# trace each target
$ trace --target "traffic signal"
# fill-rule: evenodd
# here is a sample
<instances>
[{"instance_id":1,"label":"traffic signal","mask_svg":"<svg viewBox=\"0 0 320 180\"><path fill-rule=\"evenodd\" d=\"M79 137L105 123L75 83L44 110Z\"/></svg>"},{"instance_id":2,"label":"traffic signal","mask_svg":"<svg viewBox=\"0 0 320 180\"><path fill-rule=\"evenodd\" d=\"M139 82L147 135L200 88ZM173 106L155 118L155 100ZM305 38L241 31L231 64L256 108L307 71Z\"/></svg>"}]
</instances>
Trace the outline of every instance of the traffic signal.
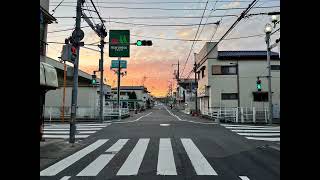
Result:
<instances>
[{"instance_id":1,"label":"traffic signal","mask_svg":"<svg viewBox=\"0 0 320 180\"><path fill-rule=\"evenodd\" d=\"M152 46L152 41L150 40L137 40L136 45L139 46Z\"/></svg>"},{"instance_id":2,"label":"traffic signal","mask_svg":"<svg viewBox=\"0 0 320 180\"><path fill-rule=\"evenodd\" d=\"M259 78L256 82L257 90L260 91L261 91L262 88L261 81Z\"/></svg>"},{"instance_id":3,"label":"traffic signal","mask_svg":"<svg viewBox=\"0 0 320 180\"><path fill-rule=\"evenodd\" d=\"M95 85L97 83L96 80L96 75L94 75L96 74L92 75L92 79L91 84Z\"/></svg>"},{"instance_id":4,"label":"traffic signal","mask_svg":"<svg viewBox=\"0 0 320 180\"><path fill-rule=\"evenodd\" d=\"M77 56L77 51L75 46L71 46L71 60L74 62Z\"/></svg>"}]
</instances>

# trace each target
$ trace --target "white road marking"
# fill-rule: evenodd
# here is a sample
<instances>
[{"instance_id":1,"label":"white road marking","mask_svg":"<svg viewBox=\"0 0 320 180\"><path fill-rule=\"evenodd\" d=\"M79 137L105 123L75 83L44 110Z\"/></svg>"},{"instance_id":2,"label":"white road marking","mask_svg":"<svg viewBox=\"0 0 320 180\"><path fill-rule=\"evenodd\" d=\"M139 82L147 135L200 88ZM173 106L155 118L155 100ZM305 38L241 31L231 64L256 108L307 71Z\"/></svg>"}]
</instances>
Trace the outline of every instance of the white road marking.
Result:
<instances>
[{"instance_id":1,"label":"white road marking","mask_svg":"<svg viewBox=\"0 0 320 180\"><path fill-rule=\"evenodd\" d=\"M160 126L170 126L170 124L160 124Z\"/></svg>"},{"instance_id":2,"label":"white road marking","mask_svg":"<svg viewBox=\"0 0 320 180\"><path fill-rule=\"evenodd\" d=\"M45 131L68 131L71 129L69 128L44 128ZM93 130L98 131L96 130L100 130L103 128L76 128L77 131L88 131Z\"/></svg>"},{"instance_id":3,"label":"white road marking","mask_svg":"<svg viewBox=\"0 0 320 180\"><path fill-rule=\"evenodd\" d=\"M171 142L170 138L160 138L159 150L158 159L157 171L157 175L177 175L177 173L172 149Z\"/></svg>"},{"instance_id":4,"label":"white road marking","mask_svg":"<svg viewBox=\"0 0 320 180\"><path fill-rule=\"evenodd\" d=\"M69 137L69 135L55 135L45 134L44 133L43 138L48 138L53 139L57 138L58 139L68 139ZM76 139L81 138L86 138L90 136L88 135L75 135L75 138L78 138Z\"/></svg>"},{"instance_id":5,"label":"white road marking","mask_svg":"<svg viewBox=\"0 0 320 180\"><path fill-rule=\"evenodd\" d=\"M146 115L144 115L135 120L130 121L126 121L114 122L112 123L119 123L119 124L123 123L127 123L136 122L140 120L144 117L148 116L153 112L151 112Z\"/></svg>"},{"instance_id":6,"label":"white road marking","mask_svg":"<svg viewBox=\"0 0 320 180\"><path fill-rule=\"evenodd\" d=\"M262 138L258 137L246 137L247 139L256 140L272 141L280 141L280 137L276 138L264 138L260 137Z\"/></svg>"},{"instance_id":7,"label":"white road marking","mask_svg":"<svg viewBox=\"0 0 320 180\"><path fill-rule=\"evenodd\" d=\"M225 128L232 129L237 129L242 130L240 129L246 130L244 129L255 130L278 130L279 132L280 128L278 127L269 127L271 128L267 127L264 128L260 127L248 127L250 128L244 127L227 127Z\"/></svg>"},{"instance_id":8,"label":"white road marking","mask_svg":"<svg viewBox=\"0 0 320 180\"><path fill-rule=\"evenodd\" d=\"M206 159L202 154L198 148L196 146L191 139L187 138L182 138L181 141L188 155L195 170L198 175L217 175L217 174Z\"/></svg>"},{"instance_id":9,"label":"white road marking","mask_svg":"<svg viewBox=\"0 0 320 180\"><path fill-rule=\"evenodd\" d=\"M138 143L136 145L118 172L117 175L137 175L145 153L147 149L148 144L150 139L146 139L142 138L143 139L139 139Z\"/></svg>"},{"instance_id":10,"label":"white road marking","mask_svg":"<svg viewBox=\"0 0 320 180\"><path fill-rule=\"evenodd\" d=\"M71 176L64 176L64 177L59 180L67 180L71 178Z\"/></svg>"},{"instance_id":11,"label":"white road marking","mask_svg":"<svg viewBox=\"0 0 320 180\"><path fill-rule=\"evenodd\" d=\"M98 140L92 144L77 152L63 159L56 163L45 169L40 172L40 176L54 176L68 167L79 160L85 156L98 148L108 141L108 139L102 139Z\"/></svg>"},{"instance_id":12,"label":"white road marking","mask_svg":"<svg viewBox=\"0 0 320 180\"><path fill-rule=\"evenodd\" d=\"M264 133L280 133L280 130L231 130L231 131L239 133L255 133L259 132Z\"/></svg>"},{"instance_id":13,"label":"white road marking","mask_svg":"<svg viewBox=\"0 0 320 180\"><path fill-rule=\"evenodd\" d=\"M242 179L240 180L251 180L246 176L240 176L238 177Z\"/></svg>"},{"instance_id":14,"label":"white road marking","mask_svg":"<svg viewBox=\"0 0 320 180\"><path fill-rule=\"evenodd\" d=\"M48 131L44 132L44 134L68 134L71 132L67 131ZM97 131L80 131L76 134L92 134L96 132Z\"/></svg>"},{"instance_id":15,"label":"white road marking","mask_svg":"<svg viewBox=\"0 0 320 180\"><path fill-rule=\"evenodd\" d=\"M280 133L238 133L239 135L246 136L280 136Z\"/></svg>"},{"instance_id":16,"label":"white road marking","mask_svg":"<svg viewBox=\"0 0 320 180\"><path fill-rule=\"evenodd\" d=\"M274 127L275 129L275 127L280 128L280 126L262 126L256 125L258 126L254 125L240 125L236 124L238 125L232 124L220 124L221 126L228 127L246 127L251 128L249 127L257 128L261 127L259 128L270 128Z\"/></svg>"},{"instance_id":17,"label":"white road marking","mask_svg":"<svg viewBox=\"0 0 320 180\"><path fill-rule=\"evenodd\" d=\"M121 150L123 146L127 143L128 139L119 139L116 143L111 146L106 152L112 152L112 154L103 154L101 155L97 158L84 169L76 176L97 176L100 171L105 167L116 154Z\"/></svg>"},{"instance_id":18,"label":"white road marking","mask_svg":"<svg viewBox=\"0 0 320 180\"><path fill-rule=\"evenodd\" d=\"M210 123L198 122L193 121L183 120L178 116L174 114L170 111L164 106L164 107L167 111L168 113L174 117L175 117L180 121L193 123L200 124L219 124L217 123L213 123L215 122Z\"/></svg>"}]
</instances>

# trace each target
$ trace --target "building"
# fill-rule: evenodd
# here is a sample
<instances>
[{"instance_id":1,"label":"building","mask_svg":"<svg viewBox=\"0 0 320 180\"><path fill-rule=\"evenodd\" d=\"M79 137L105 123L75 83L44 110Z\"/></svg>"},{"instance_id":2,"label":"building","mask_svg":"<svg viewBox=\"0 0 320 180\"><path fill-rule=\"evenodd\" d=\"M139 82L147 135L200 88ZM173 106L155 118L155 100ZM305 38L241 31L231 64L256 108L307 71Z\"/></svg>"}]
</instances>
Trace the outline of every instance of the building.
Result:
<instances>
[{"instance_id":1,"label":"building","mask_svg":"<svg viewBox=\"0 0 320 180\"><path fill-rule=\"evenodd\" d=\"M99 117L100 103L100 80L101 79L97 78L97 84L93 85L92 82L92 75L89 74L80 70L79 69L78 83L77 114L77 118L95 119ZM58 90L48 92L46 96L45 111L45 119L60 119L62 115L63 98L64 82L64 63L55 60L47 57L46 56L44 61L51 65L56 69L58 77ZM66 118L70 117L71 111L71 99L73 84L73 80L72 76L73 70L72 66L66 65L66 70L67 76L66 81L66 85L64 110L64 114ZM109 106L106 100L111 98L111 86L104 84L104 107L108 108Z\"/></svg>"},{"instance_id":2,"label":"building","mask_svg":"<svg viewBox=\"0 0 320 180\"><path fill-rule=\"evenodd\" d=\"M209 111L213 108L228 107L254 107L258 109L264 108L262 109L268 108L268 82L266 77L268 73L267 64L267 51L218 51L218 45L204 60L203 58L216 43L217 42L207 42L198 54L195 53L195 57L197 64L201 64L197 69L198 86L197 91L199 108L202 114ZM280 61L279 54L271 51L271 60L272 92L273 92L272 99L274 110L277 109L278 114L274 114L275 119L280 116ZM258 76L262 83L262 92L257 91L256 83Z\"/></svg>"},{"instance_id":3,"label":"building","mask_svg":"<svg viewBox=\"0 0 320 180\"><path fill-rule=\"evenodd\" d=\"M153 97L148 93L150 93L145 86L120 86L120 102L122 102L122 107L129 107L130 110L142 108L143 109L149 108L153 106L153 101L154 103ZM116 88L112 88L112 91L113 97L111 101L116 103L117 99L117 88L115 87ZM131 94L134 93L135 95Z\"/></svg>"},{"instance_id":4,"label":"building","mask_svg":"<svg viewBox=\"0 0 320 180\"><path fill-rule=\"evenodd\" d=\"M177 89L177 94L176 101L178 104L179 109L184 109L187 114L188 112L188 114L193 110L195 110L195 100L196 84L195 79L179 79Z\"/></svg>"}]
</instances>

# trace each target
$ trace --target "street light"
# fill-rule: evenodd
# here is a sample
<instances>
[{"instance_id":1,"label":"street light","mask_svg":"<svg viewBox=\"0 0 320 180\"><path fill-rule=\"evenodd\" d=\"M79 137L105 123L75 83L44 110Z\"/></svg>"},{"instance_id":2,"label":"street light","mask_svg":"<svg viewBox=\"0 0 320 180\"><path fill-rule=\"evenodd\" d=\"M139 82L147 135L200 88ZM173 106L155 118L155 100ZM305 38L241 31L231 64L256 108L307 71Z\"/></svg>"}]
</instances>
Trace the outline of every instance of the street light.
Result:
<instances>
[{"instance_id":1,"label":"street light","mask_svg":"<svg viewBox=\"0 0 320 180\"><path fill-rule=\"evenodd\" d=\"M264 30L266 34L266 38L267 50L267 55L268 73L268 92L269 110L269 124L272 124L273 115L272 103L272 98L271 81L271 73L270 56L270 36L273 29L272 25L268 23L267 23Z\"/></svg>"}]
</instances>

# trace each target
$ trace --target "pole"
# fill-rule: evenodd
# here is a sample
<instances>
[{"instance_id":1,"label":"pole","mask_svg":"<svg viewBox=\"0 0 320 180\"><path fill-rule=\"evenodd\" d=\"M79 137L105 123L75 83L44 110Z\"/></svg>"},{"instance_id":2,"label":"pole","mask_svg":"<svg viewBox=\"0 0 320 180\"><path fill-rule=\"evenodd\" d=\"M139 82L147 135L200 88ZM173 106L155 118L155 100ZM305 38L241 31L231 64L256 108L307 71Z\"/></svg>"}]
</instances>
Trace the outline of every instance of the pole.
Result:
<instances>
[{"instance_id":1,"label":"pole","mask_svg":"<svg viewBox=\"0 0 320 180\"><path fill-rule=\"evenodd\" d=\"M240 89L239 74L239 63L237 59L237 69L236 67L237 75L237 86L238 98L238 102L237 102L239 109L240 107Z\"/></svg>"},{"instance_id":2,"label":"pole","mask_svg":"<svg viewBox=\"0 0 320 180\"><path fill-rule=\"evenodd\" d=\"M76 111L77 105L78 85L78 71L79 57L79 53L80 47L79 45L80 39L78 35L80 34L81 16L82 15L81 10L81 6L82 0L77 0L76 17L76 25L75 30L77 35L75 38L75 42L77 53L77 55L74 63L73 82L72 96L71 103L71 111L70 130L69 143L73 143L75 142L76 122Z\"/></svg>"},{"instance_id":3,"label":"pole","mask_svg":"<svg viewBox=\"0 0 320 180\"><path fill-rule=\"evenodd\" d=\"M104 106L103 99L104 94L103 87L103 83L104 85L103 78L103 73L104 69L103 65L104 61L103 57L104 51L104 47L105 41L104 43L104 38L105 37L101 36L100 44L99 48L100 46L100 51L101 57L100 62L101 60L100 67L100 120L102 124L104 119L103 112L103 104Z\"/></svg>"},{"instance_id":4,"label":"pole","mask_svg":"<svg viewBox=\"0 0 320 180\"><path fill-rule=\"evenodd\" d=\"M272 124L273 116L272 101L272 97L271 80L271 73L270 52L270 33L266 33L266 37L267 51L267 56L268 72L268 93L269 109L269 124Z\"/></svg>"},{"instance_id":5,"label":"pole","mask_svg":"<svg viewBox=\"0 0 320 180\"><path fill-rule=\"evenodd\" d=\"M198 88L197 81L197 72L196 74L197 67L196 69L197 65L198 64L194 63L194 67L195 79L195 88L196 86L195 91L195 108L196 114L198 114L198 110L197 99L197 86Z\"/></svg>"},{"instance_id":6,"label":"pole","mask_svg":"<svg viewBox=\"0 0 320 180\"><path fill-rule=\"evenodd\" d=\"M66 61L64 61L64 79L63 88L64 86L63 91L63 95L62 110L62 123L64 123L64 119L65 105L65 101L66 87Z\"/></svg>"},{"instance_id":7,"label":"pole","mask_svg":"<svg viewBox=\"0 0 320 180\"><path fill-rule=\"evenodd\" d=\"M121 70L120 61L121 57L118 57L118 64L119 62L118 67L118 83L117 87L118 85L117 92L117 96L118 110L119 115L118 119L120 120L121 118L121 114L120 110L121 112L120 101L120 78L121 78L120 74Z\"/></svg>"}]
</instances>

